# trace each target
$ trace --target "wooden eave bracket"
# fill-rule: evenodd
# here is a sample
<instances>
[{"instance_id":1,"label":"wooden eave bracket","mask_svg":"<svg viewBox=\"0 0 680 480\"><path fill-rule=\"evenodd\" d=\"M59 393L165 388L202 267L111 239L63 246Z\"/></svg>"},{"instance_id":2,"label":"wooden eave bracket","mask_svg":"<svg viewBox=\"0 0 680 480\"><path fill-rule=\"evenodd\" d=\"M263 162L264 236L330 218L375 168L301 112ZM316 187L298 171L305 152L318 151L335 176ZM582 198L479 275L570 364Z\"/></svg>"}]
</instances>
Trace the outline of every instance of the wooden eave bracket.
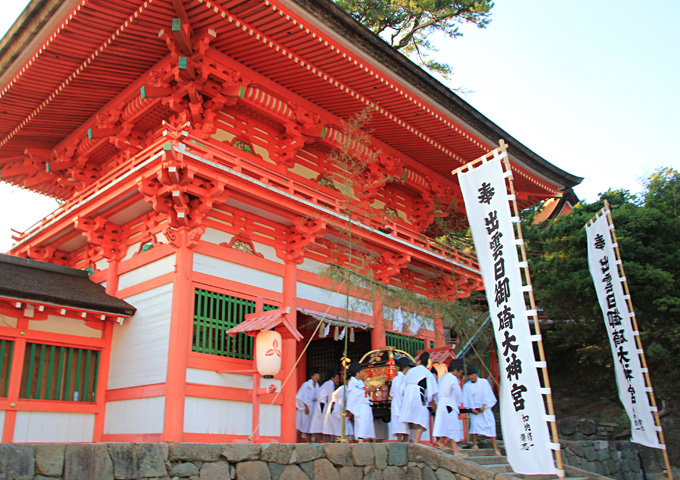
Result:
<instances>
[{"instance_id":1,"label":"wooden eave bracket","mask_svg":"<svg viewBox=\"0 0 680 480\"><path fill-rule=\"evenodd\" d=\"M89 327L99 329L103 324L107 320L123 325L126 318L130 318L132 315L121 314L83 309L78 307L61 305L45 302L4 297L0 297L0 311L7 309L12 310L11 316L19 315L34 320L46 320L50 315L84 320Z\"/></svg>"}]
</instances>

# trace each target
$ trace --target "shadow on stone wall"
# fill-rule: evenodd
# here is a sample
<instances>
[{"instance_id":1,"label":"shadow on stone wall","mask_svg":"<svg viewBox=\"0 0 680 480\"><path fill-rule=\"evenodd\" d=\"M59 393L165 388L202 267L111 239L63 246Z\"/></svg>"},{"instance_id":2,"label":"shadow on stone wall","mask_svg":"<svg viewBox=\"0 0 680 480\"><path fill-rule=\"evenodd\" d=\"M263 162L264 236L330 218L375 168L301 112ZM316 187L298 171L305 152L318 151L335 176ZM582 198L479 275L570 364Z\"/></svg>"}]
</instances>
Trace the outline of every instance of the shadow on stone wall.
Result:
<instances>
[{"instance_id":1,"label":"shadow on stone wall","mask_svg":"<svg viewBox=\"0 0 680 480\"><path fill-rule=\"evenodd\" d=\"M132 479L159 480L222 480L226 479L249 480L384 480L428 479L449 480L466 479L477 480L513 480L508 475L492 472L470 462L456 458L431 447L403 443L349 444L164 444L103 443L99 444L0 444L0 480L97 480Z\"/></svg>"},{"instance_id":2,"label":"shadow on stone wall","mask_svg":"<svg viewBox=\"0 0 680 480\"><path fill-rule=\"evenodd\" d=\"M615 478L619 480L662 480L666 468L663 450L646 447L620 438L622 429L618 424L598 422L589 419L571 420L558 421L558 427L564 462L569 465L598 474ZM679 478L680 469L673 468L673 478ZM629 436L625 430L622 436Z\"/></svg>"}]
</instances>

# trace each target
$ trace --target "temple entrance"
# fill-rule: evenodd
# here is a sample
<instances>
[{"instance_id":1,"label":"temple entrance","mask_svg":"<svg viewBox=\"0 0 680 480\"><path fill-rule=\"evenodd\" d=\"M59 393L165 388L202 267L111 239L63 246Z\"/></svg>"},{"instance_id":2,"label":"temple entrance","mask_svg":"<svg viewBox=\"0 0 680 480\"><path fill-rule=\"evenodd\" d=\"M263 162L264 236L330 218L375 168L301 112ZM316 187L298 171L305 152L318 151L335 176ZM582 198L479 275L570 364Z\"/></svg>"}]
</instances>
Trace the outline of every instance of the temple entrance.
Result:
<instances>
[{"instance_id":1,"label":"temple entrance","mask_svg":"<svg viewBox=\"0 0 680 480\"><path fill-rule=\"evenodd\" d=\"M329 334L329 338L325 338L312 341L307 351L306 374L307 379L314 372L320 373L322 382L328 379L328 371L333 370L340 371L341 365L341 361L344 349L344 340L334 340L333 336ZM364 354L371 350L371 336L369 331L361 331L354 334L354 342L348 342L348 357L353 361L359 361Z\"/></svg>"}]
</instances>

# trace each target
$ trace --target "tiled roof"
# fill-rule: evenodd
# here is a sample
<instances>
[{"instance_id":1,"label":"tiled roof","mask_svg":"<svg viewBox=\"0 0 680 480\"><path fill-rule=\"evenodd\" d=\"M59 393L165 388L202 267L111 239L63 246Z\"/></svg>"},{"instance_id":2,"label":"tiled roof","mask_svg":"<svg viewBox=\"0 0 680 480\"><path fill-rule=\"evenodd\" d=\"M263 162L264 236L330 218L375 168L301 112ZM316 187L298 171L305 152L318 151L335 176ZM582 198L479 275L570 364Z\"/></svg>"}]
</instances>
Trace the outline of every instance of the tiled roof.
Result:
<instances>
[{"instance_id":1,"label":"tiled roof","mask_svg":"<svg viewBox=\"0 0 680 480\"><path fill-rule=\"evenodd\" d=\"M102 286L89 280L87 272L75 269L4 254L0 254L0 297L36 302L44 302L66 307L71 307L103 313L110 313L125 316L132 316L137 309L123 300L107 294Z\"/></svg>"}]
</instances>

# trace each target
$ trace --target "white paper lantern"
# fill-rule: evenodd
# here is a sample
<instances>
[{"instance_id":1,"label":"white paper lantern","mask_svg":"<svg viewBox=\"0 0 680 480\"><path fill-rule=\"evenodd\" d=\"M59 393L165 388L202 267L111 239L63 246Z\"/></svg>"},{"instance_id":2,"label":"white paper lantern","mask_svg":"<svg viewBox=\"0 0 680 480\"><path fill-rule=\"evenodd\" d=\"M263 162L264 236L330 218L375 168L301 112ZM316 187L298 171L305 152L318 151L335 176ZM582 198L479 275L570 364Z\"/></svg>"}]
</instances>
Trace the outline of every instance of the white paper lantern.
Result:
<instances>
[{"instance_id":1,"label":"white paper lantern","mask_svg":"<svg viewBox=\"0 0 680 480\"><path fill-rule=\"evenodd\" d=\"M256 367L259 374L266 378L270 378L279 373L281 368L282 354L281 348L282 346L282 338L281 334L272 330L264 331L258 333L255 340L256 362Z\"/></svg>"}]
</instances>

